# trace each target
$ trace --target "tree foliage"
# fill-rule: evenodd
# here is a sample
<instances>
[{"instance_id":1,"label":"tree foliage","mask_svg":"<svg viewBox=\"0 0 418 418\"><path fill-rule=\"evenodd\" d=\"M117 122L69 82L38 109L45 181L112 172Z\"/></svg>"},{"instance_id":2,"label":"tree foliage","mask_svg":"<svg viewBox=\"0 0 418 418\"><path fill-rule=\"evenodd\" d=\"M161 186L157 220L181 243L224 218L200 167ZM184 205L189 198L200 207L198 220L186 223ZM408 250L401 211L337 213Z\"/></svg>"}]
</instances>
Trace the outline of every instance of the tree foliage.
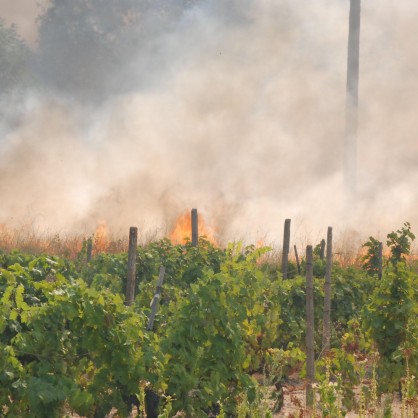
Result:
<instances>
[{"instance_id":1,"label":"tree foliage","mask_svg":"<svg viewBox=\"0 0 418 418\"><path fill-rule=\"evenodd\" d=\"M192 6L198 0L145 0L141 1L133 0L53 0L49 7L39 19L39 64L44 81L51 87L61 92L74 94L85 99L99 99L110 93L118 92L131 88L136 83L141 82L140 78L147 74L152 74L158 66L153 57L157 48L157 37L169 29L172 23L179 19L184 10Z\"/></svg>"},{"instance_id":2,"label":"tree foliage","mask_svg":"<svg viewBox=\"0 0 418 418\"><path fill-rule=\"evenodd\" d=\"M371 236L370 236L368 241L361 246L367 249L366 254L362 258L363 268L371 275L377 275L379 270L379 266L380 260L379 254L381 243L380 241Z\"/></svg>"},{"instance_id":3,"label":"tree foliage","mask_svg":"<svg viewBox=\"0 0 418 418\"><path fill-rule=\"evenodd\" d=\"M405 222L402 228L396 231L391 232L387 236L387 244L391 251L390 262L394 265L400 262L406 262L405 256L410 254L411 247L411 243L415 240L415 236L411 230L411 226L409 222Z\"/></svg>"},{"instance_id":4,"label":"tree foliage","mask_svg":"<svg viewBox=\"0 0 418 418\"><path fill-rule=\"evenodd\" d=\"M411 226L409 222L405 222L402 228L387 234L387 239L386 244L390 250L389 261L394 267L399 263L406 261L406 256L410 254L412 242L415 240L415 236L411 230ZM379 262L380 241L371 236L370 235L369 239L362 247L367 249L366 254L362 257L363 267L370 275L377 274L379 267Z\"/></svg>"},{"instance_id":5,"label":"tree foliage","mask_svg":"<svg viewBox=\"0 0 418 418\"><path fill-rule=\"evenodd\" d=\"M22 38L18 34L14 25L9 27L0 19L0 95L4 95L13 91L19 88L25 87L29 83L30 77L29 63L31 56L30 50Z\"/></svg>"}]
</instances>

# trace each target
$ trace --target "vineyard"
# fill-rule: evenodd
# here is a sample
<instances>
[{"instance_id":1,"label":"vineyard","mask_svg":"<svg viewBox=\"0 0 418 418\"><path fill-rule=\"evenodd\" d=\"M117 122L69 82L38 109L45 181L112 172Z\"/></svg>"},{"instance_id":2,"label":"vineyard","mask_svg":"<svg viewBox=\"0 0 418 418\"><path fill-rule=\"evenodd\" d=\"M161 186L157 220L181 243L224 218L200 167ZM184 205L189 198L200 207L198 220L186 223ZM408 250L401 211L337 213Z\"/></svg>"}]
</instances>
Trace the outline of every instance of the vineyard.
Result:
<instances>
[{"instance_id":1,"label":"vineyard","mask_svg":"<svg viewBox=\"0 0 418 418\"><path fill-rule=\"evenodd\" d=\"M393 416L390 403L393 396L400 398L402 417L416 417L418 413L417 387L418 361L418 267L410 252L414 236L407 222L402 228L387 235L387 252L382 256L380 242L372 237L364 244L364 254L356 265L346 266L334 259L331 272L324 241L313 247L311 260L300 250L298 259L276 257L269 247L246 246L236 242L222 249L203 238L176 245L167 238L134 247L134 252L92 252L92 239L86 241L73 257L48 254L29 254L21 250L0 250L0 416L28 418L134 416L154 418L189 417L279 417L288 387L296 382L312 392L312 399L299 405L298 416L339 417L351 412L363 417ZM310 378L307 330L307 279L312 270L314 377ZM327 272L330 279L330 340L324 342L324 302ZM133 282L132 301L126 300Z\"/></svg>"}]
</instances>

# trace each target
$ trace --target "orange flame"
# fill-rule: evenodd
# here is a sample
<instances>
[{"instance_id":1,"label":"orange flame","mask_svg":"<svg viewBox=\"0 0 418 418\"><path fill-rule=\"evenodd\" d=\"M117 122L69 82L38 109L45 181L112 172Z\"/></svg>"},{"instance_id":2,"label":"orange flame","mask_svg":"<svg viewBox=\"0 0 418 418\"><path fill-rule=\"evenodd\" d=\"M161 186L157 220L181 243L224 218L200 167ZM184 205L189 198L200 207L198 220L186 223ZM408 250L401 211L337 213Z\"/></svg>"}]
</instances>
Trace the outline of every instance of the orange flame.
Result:
<instances>
[{"instance_id":1,"label":"orange flame","mask_svg":"<svg viewBox=\"0 0 418 418\"><path fill-rule=\"evenodd\" d=\"M192 228L191 227L191 216L190 212L186 212L179 216L172 230L169 235L170 241L174 244L184 244L188 241L191 241ZM199 237L204 237L208 241L215 245L217 245L213 229L206 225L205 220L200 213L198 216L198 231Z\"/></svg>"},{"instance_id":2,"label":"orange flame","mask_svg":"<svg viewBox=\"0 0 418 418\"><path fill-rule=\"evenodd\" d=\"M99 253L104 252L108 249L110 242L108 229L107 225L105 221L99 221L98 225L94 234L94 246L95 252Z\"/></svg>"},{"instance_id":3,"label":"orange flame","mask_svg":"<svg viewBox=\"0 0 418 418\"><path fill-rule=\"evenodd\" d=\"M256 248L260 248L265 247L266 243L265 245L264 239L260 239L262 238L258 239L255 246Z\"/></svg>"}]
</instances>

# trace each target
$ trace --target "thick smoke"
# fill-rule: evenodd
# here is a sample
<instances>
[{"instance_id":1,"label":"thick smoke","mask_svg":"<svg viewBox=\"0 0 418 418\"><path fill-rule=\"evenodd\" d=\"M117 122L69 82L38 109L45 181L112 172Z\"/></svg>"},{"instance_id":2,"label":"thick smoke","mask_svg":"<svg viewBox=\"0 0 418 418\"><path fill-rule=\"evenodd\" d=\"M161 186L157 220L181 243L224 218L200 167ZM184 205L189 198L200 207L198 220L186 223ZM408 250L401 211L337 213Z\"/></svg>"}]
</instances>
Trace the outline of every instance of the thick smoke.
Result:
<instances>
[{"instance_id":1,"label":"thick smoke","mask_svg":"<svg viewBox=\"0 0 418 418\"><path fill-rule=\"evenodd\" d=\"M126 33L95 25L94 42L102 45L103 30L113 34L108 43L116 49L102 52L107 59L112 56L117 60L97 64L98 51L80 37L76 49L62 49L64 30L58 23L40 31L37 68L39 85L21 99L1 127L0 222L9 225L31 220L41 228L60 231L92 231L99 220L105 220L112 230L125 232L131 224L163 235L180 212L197 207L224 240L263 238L278 242L285 218L292 218L295 239L320 236L329 224L337 230L356 229L362 235L386 233L408 221L418 226L417 157L416 133L417 77L418 52L416 48L418 4L414 1L378 0L363 2L361 37L358 160L358 195L347 202L343 188L343 145L349 0L305 0L248 0L242 1L202 0L198 1L150 2L130 35L139 37L126 44ZM104 5L116 2L99 0Z\"/></svg>"}]
</instances>

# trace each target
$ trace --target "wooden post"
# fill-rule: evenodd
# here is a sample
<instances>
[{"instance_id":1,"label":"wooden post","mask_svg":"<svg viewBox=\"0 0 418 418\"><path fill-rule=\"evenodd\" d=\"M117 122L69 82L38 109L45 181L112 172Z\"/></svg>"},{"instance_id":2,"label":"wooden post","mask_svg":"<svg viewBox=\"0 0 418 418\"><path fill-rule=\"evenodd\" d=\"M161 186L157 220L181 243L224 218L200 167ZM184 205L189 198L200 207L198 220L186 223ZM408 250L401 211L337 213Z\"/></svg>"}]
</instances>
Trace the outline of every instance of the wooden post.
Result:
<instances>
[{"instance_id":1,"label":"wooden post","mask_svg":"<svg viewBox=\"0 0 418 418\"><path fill-rule=\"evenodd\" d=\"M156 292L151 303L151 311L147 328L150 332L153 328L155 318L158 308L159 301L161 294L163 281L165 273L165 269L163 265L160 268L158 281L157 283Z\"/></svg>"},{"instance_id":2,"label":"wooden post","mask_svg":"<svg viewBox=\"0 0 418 418\"><path fill-rule=\"evenodd\" d=\"M191 214L192 237L192 245L194 246L198 246L198 214L197 209L192 209Z\"/></svg>"},{"instance_id":3,"label":"wooden post","mask_svg":"<svg viewBox=\"0 0 418 418\"><path fill-rule=\"evenodd\" d=\"M86 260L88 264L91 261L92 255L93 242L91 237L90 238L89 237L87 241L86 256Z\"/></svg>"},{"instance_id":4,"label":"wooden post","mask_svg":"<svg viewBox=\"0 0 418 418\"><path fill-rule=\"evenodd\" d=\"M326 243L324 239L322 239L320 243L320 259L323 260L324 260L325 256L325 249Z\"/></svg>"},{"instance_id":5,"label":"wooden post","mask_svg":"<svg viewBox=\"0 0 418 418\"><path fill-rule=\"evenodd\" d=\"M291 222L290 218L285 220L284 229L283 247L282 262L282 271L283 279L287 279L288 267L288 260L290 244L290 226Z\"/></svg>"},{"instance_id":6,"label":"wooden post","mask_svg":"<svg viewBox=\"0 0 418 418\"><path fill-rule=\"evenodd\" d=\"M301 275L301 268L299 259L298 254L297 248L295 244L294 246L295 255L297 266L298 274Z\"/></svg>"},{"instance_id":7,"label":"wooden post","mask_svg":"<svg viewBox=\"0 0 418 418\"><path fill-rule=\"evenodd\" d=\"M130 306L132 305L134 300L135 294L135 287L136 265L137 245L137 241L138 229L135 227L130 227L129 234L128 264L128 270L126 286L125 297L125 305Z\"/></svg>"},{"instance_id":8,"label":"wooden post","mask_svg":"<svg viewBox=\"0 0 418 418\"><path fill-rule=\"evenodd\" d=\"M378 278L380 279L382 278L383 262L383 243L381 242L379 243L378 256Z\"/></svg>"},{"instance_id":9,"label":"wooden post","mask_svg":"<svg viewBox=\"0 0 418 418\"><path fill-rule=\"evenodd\" d=\"M332 259L332 227L328 227L327 238L326 270L325 276L324 293L324 302L323 325L323 351L324 353L330 349L330 340L331 332L330 328L331 320L331 281Z\"/></svg>"},{"instance_id":10,"label":"wooden post","mask_svg":"<svg viewBox=\"0 0 418 418\"><path fill-rule=\"evenodd\" d=\"M306 249L306 326L306 347L307 369L306 402L308 407L312 408L313 404L313 398L314 394L312 386L314 379L315 370L314 359L314 302L313 273L313 250L311 245L308 245Z\"/></svg>"}]
</instances>

